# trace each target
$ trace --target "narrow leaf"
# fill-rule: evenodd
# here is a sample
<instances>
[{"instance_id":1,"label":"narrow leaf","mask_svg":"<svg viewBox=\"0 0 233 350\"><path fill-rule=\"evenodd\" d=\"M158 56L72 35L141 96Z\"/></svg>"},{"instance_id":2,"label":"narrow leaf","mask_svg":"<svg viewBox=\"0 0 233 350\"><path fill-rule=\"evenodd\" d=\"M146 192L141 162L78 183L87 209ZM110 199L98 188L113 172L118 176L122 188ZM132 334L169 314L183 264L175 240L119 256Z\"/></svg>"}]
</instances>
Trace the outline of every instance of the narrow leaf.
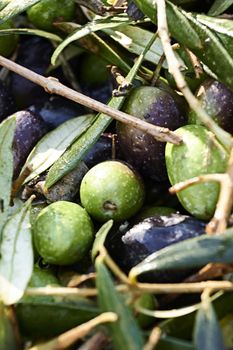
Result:
<instances>
[{"instance_id":1,"label":"narrow leaf","mask_svg":"<svg viewBox=\"0 0 233 350\"><path fill-rule=\"evenodd\" d=\"M3 231L1 249L0 272L0 298L4 304L9 305L16 303L23 295L31 276L33 268L33 251L31 233L30 219L29 217L31 205L31 199L24 204L21 210L14 215L9 219L4 227Z\"/></svg>"},{"instance_id":2,"label":"narrow leaf","mask_svg":"<svg viewBox=\"0 0 233 350\"><path fill-rule=\"evenodd\" d=\"M88 114L89 115L80 116L67 121L49 133L44 136L35 147L30 154L21 172L21 173L27 168L31 170L30 175L26 178L25 182L27 182L33 178L40 174L49 168L65 151L71 144L76 139L88 129L94 121L95 117L94 115Z\"/></svg>"},{"instance_id":3,"label":"narrow leaf","mask_svg":"<svg viewBox=\"0 0 233 350\"><path fill-rule=\"evenodd\" d=\"M113 223L113 220L109 220L101 226L96 235L95 238L93 245L91 254L92 258L92 262L95 259L101 249L104 245L105 240L107 236L107 235L112 227Z\"/></svg>"},{"instance_id":4,"label":"narrow leaf","mask_svg":"<svg viewBox=\"0 0 233 350\"><path fill-rule=\"evenodd\" d=\"M218 236L211 236L205 235L174 244L148 256L146 259L132 269L130 273L131 277L134 278L142 273L154 270L178 269L202 266L211 262L229 263L233 263L233 230L229 229L226 233Z\"/></svg>"},{"instance_id":5,"label":"narrow leaf","mask_svg":"<svg viewBox=\"0 0 233 350\"><path fill-rule=\"evenodd\" d=\"M143 339L142 334L140 330L136 321L127 305L125 304L123 299L120 295L116 290L113 282L109 273L107 269L101 260L97 257L95 267L96 267L97 275L96 281L98 290L98 298L100 306L103 312L112 311L117 313L119 318L115 323L109 324L107 325L112 339L114 350L141 350L143 347Z\"/></svg>"},{"instance_id":6,"label":"narrow leaf","mask_svg":"<svg viewBox=\"0 0 233 350\"><path fill-rule=\"evenodd\" d=\"M224 12L227 9L233 4L233 0L215 0L210 9L208 13L208 15L213 16L217 16Z\"/></svg>"},{"instance_id":7,"label":"narrow leaf","mask_svg":"<svg viewBox=\"0 0 233 350\"><path fill-rule=\"evenodd\" d=\"M146 44L152 37L153 33L149 31L136 26L126 25L114 30L110 29L104 30L110 37L120 44L130 52L135 54L140 55L144 49ZM163 54L163 50L161 42L158 37L151 46L151 47L148 51L145 56L145 60L146 60L155 64L159 62L160 59ZM166 60L163 65L164 68L167 68Z\"/></svg>"},{"instance_id":8,"label":"narrow leaf","mask_svg":"<svg viewBox=\"0 0 233 350\"><path fill-rule=\"evenodd\" d=\"M0 23L4 22L13 17L21 13L26 10L26 9L39 2L41 0L11 0L0 12Z\"/></svg>"},{"instance_id":9,"label":"narrow leaf","mask_svg":"<svg viewBox=\"0 0 233 350\"><path fill-rule=\"evenodd\" d=\"M0 36L3 35L21 34L30 35L35 35L46 38L47 39L52 40L59 43L60 42L62 41L61 37L58 36L58 35L41 30L37 29L29 28L13 28L9 29L4 29L0 30Z\"/></svg>"},{"instance_id":10,"label":"narrow leaf","mask_svg":"<svg viewBox=\"0 0 233 350\"><path fill-rule=\"evenodd\" d=\"M133 21L131 21L125 17L119 17L121 18L114 17L103 19L95 19L91 22L89 22L85 25L82 26L77 29L72 33L57 47L52 56L51 61L52 64L55 64L58 57L65 47L71 43L80 39L88 35L97 31L109 28L116 28L120 26L125 23L129 23Z\"/></svg>"},{"instance_id":11,"label":"narrow leaf","mask_svg":"<svg viewBox=\"0 0 233 350\"><path fill-rule=\"evenodd\" d=\"M17 344L17 337L16 330L13 323L13 310L10 308L6 307L2 304L0 304L0 331L1 329L0 336L0 349L3 350L15 350L19 349L19 344Z\"/></svg>"},{"instance_id":12,"label":"narrow leaf","mask_svg":"<svg viewBox=\"0 0 233 350\"><path fill-rule=\"evenodd\" d=\"M13 171L13 162L12 145L16 123L16 119L13 115L12 117L5 120L0 124L0 235L3 226L7 217L7 213L9 206L10 202L12 181Z\"/></svg>"},{"instance_id":13,"label":"narrow leaf","mask_svg":"<svg viewBox=\"0 0 233 350\"><path fill-rule=\"evenodd\" d=\"M217 317L213 307L209 299L207 299L202 301L202 306L198 311L196 317L194 332L194 337L195 349L200 350L224 350L225 348L222 335Z\"/></svg>"}]
</instances>

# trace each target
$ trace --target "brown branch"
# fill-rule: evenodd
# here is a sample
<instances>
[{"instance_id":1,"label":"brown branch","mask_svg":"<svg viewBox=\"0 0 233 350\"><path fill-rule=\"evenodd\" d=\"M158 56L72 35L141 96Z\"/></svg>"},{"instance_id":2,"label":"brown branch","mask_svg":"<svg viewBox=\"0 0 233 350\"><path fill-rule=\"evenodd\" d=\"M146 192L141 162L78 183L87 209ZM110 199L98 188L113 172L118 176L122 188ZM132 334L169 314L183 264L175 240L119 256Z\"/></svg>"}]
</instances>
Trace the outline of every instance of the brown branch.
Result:
<instances>
[{"instance_id":1,"label":"brown branch","mask_svg":"<svg viewBox=\"0 0 233 350\"><path fill-rule=\"evenodd\" d=\"M202 175L189 179L186 180L176 184L168 189L171 194L174 194L187 188L195 184L209 182L220 182L221 186L223 185L228 175L221 173L217 174L210 174Z\"/></svg>"},{"instance_id":2,"label":"brown branch","mask_svg":"<svg viewBox=\"0 0 233 350\"><path fill-rule=\"evenodd\" d=\"M44 88L48 93L52 94L56 94L62 96L80 104L98 112L103 113L123 123L131 124L133 126L153 136L158 140L164 142L170 142L176 144L180 144L182 141L181 137L172 132L168 128L164 128L153 125L123 112L119 111L104 104L80 93L62 84L55 78L50 77L48 78L42 76L1 56L0 57L0 65L18 74L40 86Z\"/></svg>"}]
</instances>

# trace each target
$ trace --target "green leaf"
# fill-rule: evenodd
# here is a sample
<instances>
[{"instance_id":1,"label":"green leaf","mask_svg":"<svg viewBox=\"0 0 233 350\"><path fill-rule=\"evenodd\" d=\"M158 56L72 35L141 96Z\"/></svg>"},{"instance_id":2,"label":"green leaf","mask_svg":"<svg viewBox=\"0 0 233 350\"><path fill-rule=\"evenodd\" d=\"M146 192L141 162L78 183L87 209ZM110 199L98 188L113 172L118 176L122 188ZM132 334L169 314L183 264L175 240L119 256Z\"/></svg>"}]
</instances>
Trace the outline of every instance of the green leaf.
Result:
<instances>
[{"instance_id":1,"label":"green leaf","mask_svg":"<svg viewBox=\"0 0 233 350\"><path fill-rule=\"evenodd\" d=\"M17 344L17 340L16 331L13 322L13 310L10 308L6 307L2 304L0 304L0 349L5 350L18 350L19 348L19 344Z\"/></svg>"},{"instance_id":2,"label":"green leaf","mask_svg":"<svg viewBox=\"0 0 233 350\"><path fill-rule=\"evenodd\" d=\"M144 49L146 44L152 37L153 33L149 31L136 26L126 25L121 27L114 30L110 29L104 30L110 37L120 44L126 49L130 52L135 54L140 55ZM148 51L145 56L145 60L146 60L155 64L159 62L160 59L163 54L163 50L161 42L158 37L151 46L151 47ZM164 68L167 68L166 60L163 65Z\"/></svg>"},{"instance_id":3,"label":"green leaf","mask_svg":"<svg viewBox=\"0 0 233 350\"><path fill-rule=\"evenodd\" d=\"M118 320L111 324L106 325L109 330L113 344L114 350L142 350L144 341L143 340L142 334L136 321L131 311L128 306L124 302L124 300L116 290L113 282L111 278L110 274L105 266L101 260L97 257L95 267L96 267L97 275L96 281L98 290L98 298L100 306L102 311L105 312L109 311L116 312L118 316Z\"/></svg>"},{"instance_id":4,"label":"green leaf","mask_svg":"<svg viewBox=\"0 0 233 350\"><path fill-rule=\"evenodd\" d=\"M197 312L194 331L194 341L196 350L224 350L225 348L221 331L217 317L213 307L208 297L207 299L203 300L201 308Z\"/></svg>"},{"instance_id":5,"label":"green leaf","mask_svg":"<svg viewBox=\"0 0 233 350\"><path fill-rule=\"evenodd\" d=\"M133 278L143 273L155 270L178 269L196 267L202 266L211 262L228 263L233 263L233 229L229 229L224 234L216 236L211 236L205 235L180 242L162 249L157 252L152 254L139 264L132 268L130 274Z\"/></svg>"},{"instance_id":6,"label":"green leaf","mask_svg":"<svg viewBox=\"0 0 233 350\"><path fill-rule=\"evenodd\" d=\"M233 35L233 24L232 20L216 18L204 15L197 15L196 17L198 21L206 26L216 33L215 34L219 37L219 38L230 55L233 56L233 39L232 41Z\"/></svg>"},{"instance_id":7,"label":"green leaf","mask_svg":"<svg viewBox=\"0 0 233 350\"><path fill-rule=\"evenodd\" d=\"M227 9L233 4L233 0L215 0L210 9L208 13L208 15L213 16L217 16L224 12Z\"/></svg>"},{"instance_id":8,"label":"green leaf","mask_svg":"<svg viewBox=\"0 0 233 350\"><path fill-rule=\"evenodd\" d=\"M50 187L59 180L65 175L76 167L78 164L84 157L88 151L95 143L111 122L112 118L102 113L97 114L97 118L90 128L76 141L72 144L70 148L65 152L63 156L58 159L50 169L46 178L45 186L48 188ZM126 79L129 83L133 81L147 51L155 39L154 35L143 51L128 74ZM125 96L120 97L113 97L108 104L111 108L119 109L124 102Z\"/></svg>"},{"instance_id":9,"label":"green leaf","mask_svg":"<svg viewBox=\"0 0 233 350\"><path fill-rule=\"evenodd\" d=\"M0 23L4 22L13 17L21 13L26 10L26 9L39 2L41 0L11 0L7 5L5 0L4 2L6 5L0 12ZM0 3L0 7L1 9L1 5Z\"/></svg>"},{"instance_id":10,"label":"green leaf","mask_svg":"<svg viewBox=\"0 0 233 350\"><path fill-rule=\"evenodd\" d=\"M0 36L3 35L21 34L30 35L36 35L56 42L60 42L63 40L58 35L41 30L37 29L27 28L12 28L10 29L4 29L0 30Z\"/></svg>"},{"instance_id":11,"label":"green leaf","mask_svg":"<svg viewBox=\"0 0 233 350\"><path fill-rule=\"evenodd\" d=\"M196 20L192 14L178 8L170 2L166 1L167 18L169 27L171 34L178 42L191 50L212 72L216 75L218 79L233 89L233 60L231 56L222 44L219 38L206 26ZM155 1L151 0L134 0L139 7L150 19L156 23L157 19L157 6Z\"/></svg>"},{"instance_id":12,"label":"green leaf","mask_svg":"<svg viewBox=\"0 0 233 350\"><path fill-rule=\"evenodd\" d=\"M49 133L46 134L37 144L32 151L28 157L24 166L21 173L27 168L31 170L30 175L25 179L25 183L40 174L49 168L66 150L71 144L91 126L96 116L89 114L77 117L67 121Z\"/></svg>"},{"instance_id":13,"label":"green leaf","mask_svg":"<svg viewBox=\"0 0 233 350\"><path fill-rule=\"evenodd\" d=\"M8 220L4 227L2 236L0 268L0 298L4 304L9 305L16 303L23 295L31 276L33 268L33 252L30 221L31 198L24 205L20 211L19 211Z\"/></svg>"},{"instance_id":14,"label":"green leaf","mask_svg":"<svg viewBox=\"0 0 233 350\"><path fill-rule=\"evenodd\" d=\"M99 310L96 305L96 304L85 298L76 297L72 299L67 297L37 296L25 296L16 305L16 317L23 335L30 338L43 338L53 337L78 325L88 321L99 314Z\"/></svg>"},{"instance_id":15,"label":"green leaf","mask_svg":"<svg viewBox=\"0 0 233 350\"><path fill-rule=\"evenodd\" d=\"M113 223L113 220L109 220L101 226L96 235L95 238L93 245L91 254L92 260L93 262L96 257L101 249L104 245L105 240L107 236L107 235L112 227Z\"/></svg>"},{"instance_id":16,"label":"green leaf","mask_svg":"<svg viewBox=\"0 0 233 350\"><path fill-rule=\"evenodd\" d=\"M158 343L156 347L156 350L195 350L193 345L191 342L176 338L168 336L162 336Z\"/></svg>"},{"instance_id":17,"label":"green leaf","mask_svg":"<svg viewBox=\"0 0 233 350\"><path fill-rule=\"evenodd\" d=\"M1 204L0 213L0 234L7 217L7 212L9 207L11 196L11 191L13 171L13 162L12 145L16 124L16 120L14 116L3 121L0 125L0 160L1 164L0 169L0 200Z\"/></svg>"},{"instance_id":18,"label":"green leaf","mask_svg":"<svg viewBox=\"0 0 233 350\"><path fill-rule=\"evenodd\" d=\"M80 39L88 35L97 31L109 28L116 28L123 25L125 23L133 23L126 17L112 17L108 18L101 19L94 19L92 22L88 22L87 24L80 27L80 26L72 33L57 47L52 56L51 61L52 64L55 64L58 57L65 47L71 43Z\"/></svg>"}]
</instances>

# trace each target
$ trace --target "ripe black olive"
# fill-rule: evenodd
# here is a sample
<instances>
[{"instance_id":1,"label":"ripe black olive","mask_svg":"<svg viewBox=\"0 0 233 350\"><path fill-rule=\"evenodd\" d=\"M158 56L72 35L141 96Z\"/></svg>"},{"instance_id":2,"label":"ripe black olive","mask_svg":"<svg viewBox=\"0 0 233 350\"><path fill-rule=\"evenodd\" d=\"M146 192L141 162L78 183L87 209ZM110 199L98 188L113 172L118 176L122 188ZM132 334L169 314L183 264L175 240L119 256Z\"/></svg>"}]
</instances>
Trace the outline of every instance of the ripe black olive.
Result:
<instances>
[{"instance_id":1,"label":"ripe black olive","mask_svg":"<svg viewBox=\"0 0 233 350\"><path fill-rule=\"evenodd\" d=\"M175 92L171 93L167 91L154 87L145 86L143 87L135 88L132 92L124 105L123 109L124 111L148 122L153 124L174 130L183 125L185 125L187 120L185 104L181 98ZM127 162L135 167L145 178L149 178L158 181L163 181L167 179L167 175L165 163L165 143L157 141L151 136L129 125L117 122L117 132L119 139L119 144L122 150L122 152Z\"/></svg>"},{"instance_id":2,"label":"ripe black olive","mask_svg":"<svg viewBox=\"0 0 233 350\"><path fill-rule=\"evenodd\" d=\"M14 179L18 176L29 154L32 149L40 139L48 130L47 124L43 120L40 116L33 113L29 111L20 111L15 114L16 116L16 128L13 143L14 168Z\"/></svg>"},{"instance_id":3,"label":"ripe black olive","mask_svg":"<svg viewBox=\"0 0 233 350\"><path fill-rule=\"evenodd\" d=\"M50 96L47 100L40 103L37 103L29 107L30 111L40 114L43 119L50 127L52 129L58 126L68 120L72 118L76 117L85 113L84 109L81 105L59 96Z\"/></svg>"},{"instance_id":4,"label":"ripe black olive","mask_svg":"<svg viewBox=\"0 0 233 350\"><path fill-rule=\"evenodd\" d=\"M108 249L113 258L126 273L133 267L139 263L151 254L165 247L187 239L196 237L204 233L205 227L205 223L192 217L178 214L171 214L169 215L153 216L142 221L134 226L125 233L121 234L114 234L107 244ZM169 282L180 282L192 272L189 268L182 270L176 270L161 272L152 272L144 274L142 278L143 281L164 283Z\"/></svg>"},{"instance_id":5,"label":"ripe black olive","mask_svg":"<svg viewBox=\"0 0 233 350\"><path fill-rule=\"evenodd\" d=\"M233 135L233 92L226 86L222 83L218 81L212 79L208 79L203 82L200 86L196 93L196 95L200 102L203 107L212 118L224 129ZM189 123L195 123L199 124L201 123L196 115L194 111L190 111L189 116Z\"/></svg>"},{"instance_id":6,"label":"ripe black olive","mask_svg":"<svg viewBox=\"0 0 233 350\"><path fill-rule=\"evenodd\" d=\"M0 122L5 118L10 115L14 113L16 109L15 108L15 104L13 96L11 92L8 88L6 84L0 80Z\"/></svg>"},{"instance_id":7,"label":"ripe black olive","mask_svg":"<svg viewBox=\"0 0 233 350\"><path fill-rule=\"evenodd\" d=\"M18 54L16 62L21 65L26 67L39 74L45 75L46 71L49 66L50 62L50 58L53 51L53 46L48 40L35 36L22 40L19 47ZM47 94L44 89L28 80L20 76L15 73L11 73L11 90L15 98L18 108L23 109L34 103L47 97Z\"/></svg>"}]
</instances>

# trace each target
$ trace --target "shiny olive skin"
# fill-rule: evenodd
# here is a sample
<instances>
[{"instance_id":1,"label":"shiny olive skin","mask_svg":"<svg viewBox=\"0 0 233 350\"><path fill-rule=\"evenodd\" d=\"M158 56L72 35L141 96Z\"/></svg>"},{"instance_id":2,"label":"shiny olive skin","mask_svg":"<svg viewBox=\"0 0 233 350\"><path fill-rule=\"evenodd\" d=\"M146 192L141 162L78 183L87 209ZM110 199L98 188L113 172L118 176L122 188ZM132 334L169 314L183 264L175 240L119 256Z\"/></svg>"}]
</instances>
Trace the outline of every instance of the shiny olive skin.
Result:
<instances>
[{"instance_id":1,"label":"shiny olive skin","mask_svg":"<svg viewBox=\"0 0 233 350\"><path fill-rule=\"evenodd\" d=\"M136 117L155 125L168 128L174 130L181 126L186 124L187 120L186 113L186 106L184 101L174 92L169 92L156 87L144 86L143 87L135 88L128 97L123 107L124 111ZM167 175L165 163L165 143L158 141L152 136L132 126L117 122L117 132L119 140L119 144L126 161L137 169L144 177L157 181L163 181L167 179Z\"/></svg>"},{"instance_id":2,"label":"shiny olive skin","mask_svg":"<svg viewBox=\"0 0 233 350\"><path fill-rule=\"evenodd\" d=\"M36 144L48 130L47 124L43 120L40 116L33 113L29 111L20 111L15 114L16 118L16 126L14 138L13 143L14 170L14 179L18 176L29 154L33 148Z\"/></svg>"},{"instance_id":3,"label":"shiny olive skin","mask_svg":"<svg viewBox=\"0 0 233 350\"><path fill-rule=\"evenodd\" d=\"M7 117L15 112L16 110L14 98L10 90L6 84L0 80L0 122Z\"/></svg>"},{"instance_id":4,"label":"shiny olive skin","mask_svg":"<svg viewBox=\"0 0 233 350\"><path fill-rule=\"evenodd\" d=\"M33 36L28 38L22 38L20 43L17 58L15 62L41 75L45 75L46 71L49 66L50 62L50 58L53 51L53 47L51 43L47 40L43 38L37 36ZM26 79L15 73L11 73L11 90L14 96L16 102L19 109L23 109L28 107L33 104L41 100L47 99L47 94L42 87Z\"/></svg>"},{"instance_id":5,"label":"shiny olive skin","mask_svg":"<svg viewBox=\"0 0 233 350\"><path fill-rule=\"evenodd\" d=\"M113 258L126 273L133 267L139 263L151 254L161 249L178 242L204 234L205 227L205 223L192 217L178 214L170 214L168 215L158 215L145 219L132 227L127 232L123 231L123 234L119 231L112 236L107 244L107 248ZM170 282L180 282L192 272L191 270L185 270L181 270L160 272L152 272L142 275L142 281L163 283Z\"/></svg>"},{"instance_id":6,"label":"shiny olive skin","mask_svg":"<svg viewBox=\"0 0 233 350\"><path fill-rule=\"evenodd\" d=\"M36 103L28 108L33 112L40 114L44 121L49 125L52 130L66 121L80 115L85 114L84 108L80 105L67 99L63 98L59 96L49 96L45 101Z\"/></svg>"},{"instance_id":7,"label":"shiny olive skin","mask_svg":"<svg viewBox=\"0 0 233 350\"><path fill-rule=\"evenodd\" d=\"M226 86L222 83L218 81L212 79L208 79L203 82L200 86L196 93L196 95L202 106L213 119L225 130L232 134L233 134L233 92ZM190 111L189 116L189 124L202 124L199 120L194 111Z\"/></svg>"}]
</instances>

